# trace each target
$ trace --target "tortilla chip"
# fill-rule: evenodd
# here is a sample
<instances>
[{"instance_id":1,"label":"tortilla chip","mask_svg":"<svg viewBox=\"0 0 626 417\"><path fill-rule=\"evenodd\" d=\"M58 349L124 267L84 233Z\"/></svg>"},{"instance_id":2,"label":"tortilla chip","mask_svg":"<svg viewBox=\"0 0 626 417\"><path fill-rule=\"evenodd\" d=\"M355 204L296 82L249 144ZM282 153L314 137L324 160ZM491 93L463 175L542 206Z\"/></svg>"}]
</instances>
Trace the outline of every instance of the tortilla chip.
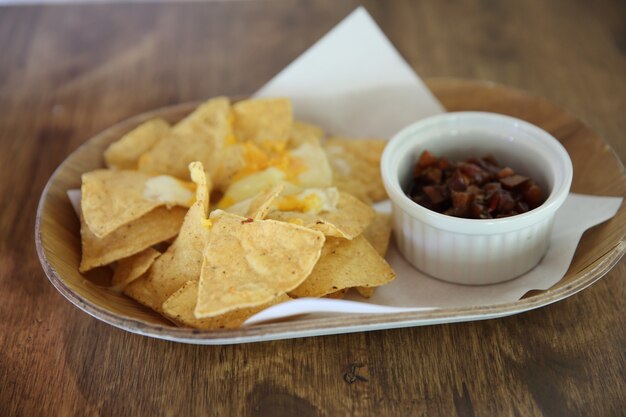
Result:
<instances>
[{"instance_id":1,"label":"tortilla chip","mask_svg":"<svg viewBox=\"0 0 626 417\"><path fill-rule=\"evenodd\" d=\"M324 298L337 299L343 299L348 291L350 289L346 288L326 295L325 294Z\"/></svg>"},{"instance_id":2,"label":"tortilla chip","mask_svg":"<svg viewBox=\"0 0 626 417\"><path fill-rule=\"evenodd\" d=\"M81 196L81 208L85 222L89 228L96 236L101 238L112 232L121 226L141 217L155 208L163 204L157 201L149 200L144 197L145 182L151 177L135 171L102 169L89 172L82 175Z\"/></svg>"},{"instance_id":3,"label":"tortilla chip","mask_svg":"<svg viewBox=\"0 0 626 417\"><path fill-rule=\"evenodd\" d=\"M199 202L203 210L203 217L207 219L210 199L210 193L212 186L210 178L204 169L204 167L199 161L191 162L188 167L192 181L196 184L196 202Z\"/></svg>"},{"instance_id":4,"label":"tortilla chip","mask_svg":"<svg viewBox=\"0 0 626 417\"><path fill-rule=\"evenodd\" d=\"M231 144L224 147L220 160L215 169L211 173L215 188L221 190L222 192L226 191L235 179L235 177L240 171L244 169L246 165L245 152L245 146L241 143L234 144Z\"/></svg>"},{"instance_id":5,"label":"tortilla chip","mask_svg":"<svg viewBox=\"0 0 626 417\"><path fill-rule=\"evenodd\" d=\"M333 183L341 190L349 193L368 203L381 201L387 198L380 173L380 161L383 150L387 142L380 139L357 139L329 138L324 145L333 173Z\"/></svg>"},{"instance_id":6,"label":"tortilla chip","mask_svg":"<svg viewBox=\"0 0 626 417\"><path fill-rule=\"evenodd\" d=\"M193 135L206 138L209 136L209 132L216 128L220 128L225 122L229 127L231 123L230 99L226 97L222 96L213 98L203 103L199 106L191 113L183 119L174 125L172 129L175 134L188 135Z\"/></svg>"},{"instance_id":7,"label":"tortilla chip","mask_svg":"<svg viewBox=\"0 0 626 417\"><path fill-rule=\"evenodd\" d=\"M186 214L178 236L172 245L154 262L146 275L134 281L124 289L124 293L141 303L161 313L163 302L183 285L187 281L199 279L202 263L203 253L210 231L210 224L206 218L209 194L206 177L200 163L195 162L190 165L191 177L197 185L196 201Z\"/></svg>"},{"instance_id":8,"label":"tortilla chip","mask_svg":"<svg viewBox=\"0 0 626 417\"><path fill-rule=\"evenodd\" d=\"M299 226L270 220L253 221L225 212L215 212L211 215L213 226L205 252L198 292L198 300L195 312L196 318L213 317L233 310L258 306L268 303L274 298L295 288L302 283L312 270L320 255L324 240L323 233Z\"/></svg>"},{"instance_id":9,"label":"tortilla chip","mask_svg":"<svg viewBox=\"0 0 626 417\"><path fill-rule=\"evenodd\" d=\"M199 319L195 318L194 311L197 301L198 285L198 281L188 281L165 301L162 307L164 315L179 325L202 329L228 329L240 327L248 318L262 310L279 303L291 300L291 298L284 294L277 297L264 305L236 310L214 317Z\"/></svg>"},{"instance_id":10,"label":"tortilla chip","mask_svg":"<svg viewBox=\"0 0 626 417\"><path fill-rule=\"evenodd\" d=\"M391 216L386 213L381 213L377 212L373 222L370 225L363 233L363 235L377 252L378 252L380 256L384 257L387 251L391 234ZM375 291L375 287L356 287L357 292L364 298L371 298Z\"/></svg>"},{"instance_id":11,"label":"tortilla chip","mask_svg":"<svg viewBox=\"0 0 626 417\"><path fill-rule=\"evenodd\" d=\"M102 238L124 225L143 216L157 207L164 205L187 205L193 194L187 189L185 184L170 177L151 177L138 171L102 169L89 172L82 175L81 196L81 209L86 223L89 228L97 237ZM168 192L159 196L159 186L163 185L163 181L156 181L157 190L148 186L158 179L170 179L173 184L166 182L169 187L178 187L178 191L185 193L187 201L183 204L179 201L167 202Z\"/></svg>"},{"instance_id":12,"label":"tortilla chip","mask_svg":"<svg viewBox=\"0 0 626 417\"><path fill-rule=\"evenodd\" d=\"M288 294L295 297L321 297L348 288L361 286L366 287L375 287L386 284L395 278L395 273L387 263L366 240L363 236L359 236L350 241L339 238L327 238L319 260L312 272L303 283Z\"/></svg>"},{"instance_id":13,"label":"tortilla chip","mask_svg":"<svg viewBox=\"0 0 626 417\"><path fill-rule=\"evenodd\" d=\"M109 167L120 169L136 169L139 157L150 149L164 137L168 135L170 131L170 126L164 119L152 119L143 123L125 135L120 139L110 145L104 153L105 164Z\"/></svg>"},{"instance_id":14,"label":"tortilla chip","mask_svg":"<svg viewBox=\"0 0 626 417\"><path fill-rule=\"evenodd\" d=\"M189 176L188 165L194 161L200 161L213 177L218 168L218 162L228 137L231 133L230 114L231 113L229 100L223 96L208 101L199 107L192 113L172 128L172 133L161 140L151 149L140 157L138 163L138 169L151 175L164 174L187 180Z\"/></svg>"},{"instance_id":15,"label":"tortilla chip","mask_svg":"<svg viewBox=\"0 0 626 417\"><path fill-rule=\"evenodd\" d=\"M317 126L303 122L294 120L292 127L288 145L289 148L297 148L305 143L311 144L320 147L320 142L325 136L324 130Z\"/></svg>"},{"instance_id":16,"label":"tortilla chip","mask_svg":"<svg viewBox=\"0 0 626 417\"><path fill-rule=\"evenodd\" d=\"M286 212L293 211L305 213L316 214L329 211L335 211L337 207L340 198L340 194L336 187L320 188L308 188L303 190L294 186L296 188L286 187L281 196L275 200L273 206L275 210Z\"/></svg>"},{"instance_id":17,"label":"tortilla chip","mask_svg":"<svg viewBox=\"0 0 626 417\"><path fill-rule=\"evenodd\" d=\"M224 210L230 213L256 220L263 220L265 218L272 207L272 204L284 188L284 184L280 183L264 191L259 192L256 196L240 202Z\"/></svg>"},{"instance_id":18,"label":"tortilla chip","mask_svg":"<svg viewBox=\"0 0 626 417\"><path fill-rule=\"evenodd\" d=\"M388 247L391 234L391 218L390 214L376 212L374 219L367 229L363 230L363 235L382 257L384 257Z\"/></svg>"},{"instance_id":19,"label":"tortilla chip","mask_svg":"<svg viewBox=\"0 0 626 417\"><path fill-rule=\"evenodd\" d=\"M336 210L323 212L316 214L291 211L292 212L271 211L267 217L275 220L292 223L297 219L301 220L303 226L320 231L327 236L338 237L350 240L359 235L366 229L373 220L375 216L375 212L372 208L356 198L346 193L340 193L340 197Z\"/></svg>"},{"instance_id":20,"label":"tortilla chip","mask_svg":"<svg viewBox=\"0 0 626 417\"><path fill-rule=\"evenodd\" d=\"M93 234L81 217L82 258L79 269L80 272L85 272L99 266L103 266L138 253L154 245L171 238L178 234L186 212L184 208L176 207L169 209L162 207L158 207L145 215L117 229L103 238L99 238Z\"/></svg>"},{"instance_id":21,"label":"tortilla chip","mask_svg":"<svg viewBox=\"0 0 626 417\"><path fill-rule=\"evenodd\" d=\"M293 121L292 108L289 99L283 98L275 98L271 99L253 99L241 101L233 105L233 109L235 116L235 135L238 141L254 141L260 145L264 145L268 143L285 144L289 138Z\"/></svg>"},{"instance_id":22,"label":"tortilla chip","mask_svg":"<svg viewBox=\"0 0 626 417\"><path fill-rule=\"evenodd\" d=\"M145 273L155 260L161 253L158 251L150 247L143 251L124 259L119 260L116 265L111 285L112 289L116 291L121 291L129 284Z\"/></svg>"},{"instance_id":23,"label":"tortilla chip","mask_svg":"<svg viewBox=\"0 0 626 417\"><path fill-rule=\"evenodd\" d=\"M285 181L285 173L274 167L270 167L264 170L245 177L231 184L230 186L218 204L218 208L223 209L227 208L234 204L245 200L254 196L258 193L272 187Z\"/></svg>"}]
</instances>

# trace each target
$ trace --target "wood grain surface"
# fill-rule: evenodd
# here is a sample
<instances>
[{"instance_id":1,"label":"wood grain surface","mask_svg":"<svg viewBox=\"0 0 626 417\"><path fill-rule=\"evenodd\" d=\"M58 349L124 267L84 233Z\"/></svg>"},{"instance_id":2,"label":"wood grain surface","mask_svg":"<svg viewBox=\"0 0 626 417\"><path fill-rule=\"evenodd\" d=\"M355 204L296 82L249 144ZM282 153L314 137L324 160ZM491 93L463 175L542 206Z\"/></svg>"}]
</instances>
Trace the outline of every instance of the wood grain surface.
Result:
<instances>
[{"instance_id":1,"label":"wood grain surface","mask_svg":"<svg viewBox=\"0 0 626 417\"><path fill-rule=\"evenodd\" d=\"M505 319L231 346L194 346L171 343L129 334L89 317L68 303L48 282L36 257L33 239L35 210L43 187L58 164L87 138L120 120L151 109L220 94L235 96L252 93L359 4L355 1L286 1L69 5L0 8L0 295L0 415L164 415L326 416L347 415L571 416L575 415L620 416L626 408L626 340L624 260L592 287L555 305ZM423 78L445 76L488 79L545 97L586 122L611 145L623 162L626 157L626 31L624 2L541 1L499 2L466 0L457 2L415 1L362 2L394 44Z\"/></svg>"}]
</instances>

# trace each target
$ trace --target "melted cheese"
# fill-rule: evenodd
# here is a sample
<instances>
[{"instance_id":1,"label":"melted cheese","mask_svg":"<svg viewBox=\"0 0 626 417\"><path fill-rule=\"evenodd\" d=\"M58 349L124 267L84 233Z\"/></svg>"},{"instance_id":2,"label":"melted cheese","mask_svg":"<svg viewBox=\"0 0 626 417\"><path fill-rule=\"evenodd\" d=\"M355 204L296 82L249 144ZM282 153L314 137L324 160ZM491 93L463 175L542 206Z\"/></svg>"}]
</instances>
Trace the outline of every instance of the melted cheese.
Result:
<instances>
[{"instance_id":1,"label":"melted cheese","mask_svg":"<svg viewBox=\"0 0 626 417\"><path fill-rule=\"evenodd\" d=\"M265 170L269 168L275 168L284 172L286 178L291 181L296 180L301 173L306 170L306 166L300 158L296 158L287 150L284 142L274 141L266 141L259 145L253 142L246 142L243 144L244 150L244 167L237 172L233 177L235 181Z\"/></svg>"},{"instance_id":2,"label":"melted cheese","mask_svg":"<svg viewBox=\"0 0 626 417\"><path fill-rule=\"evenodd\" d=\"M321 189L311 188L296 194L292 194L280 197L274 202L275 208L281 211L295 211L305 213L319 213L325 211L335 211L339 198L339 194L338 189L334 188Z\"/></svg>"},{"instance_id":3,"label":"melted cheese","mask_svg":"<svg viewBox=\"0 0 626 417\"><path fill-rule=\"evenodd\" d=\"M147 200L163 202L168 206L180 206L189 207L194 203L196 186L194 183L186 182L177 179L166 175L160 175L148 179L145 184L143 194Z\"/></svg>"}]
</instances>

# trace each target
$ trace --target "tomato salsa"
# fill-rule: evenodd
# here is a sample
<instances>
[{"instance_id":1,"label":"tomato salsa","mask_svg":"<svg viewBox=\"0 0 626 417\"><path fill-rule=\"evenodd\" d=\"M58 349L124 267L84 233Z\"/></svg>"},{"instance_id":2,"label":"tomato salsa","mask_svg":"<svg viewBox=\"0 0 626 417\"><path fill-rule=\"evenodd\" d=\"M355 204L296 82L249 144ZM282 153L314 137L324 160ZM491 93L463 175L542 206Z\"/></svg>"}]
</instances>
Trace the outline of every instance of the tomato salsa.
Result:
<instances>
[{"instance_id":1,"label":"tomato salsa","mask_svg":"<svg viewBox=\"0 0 626 417\"><path fill-rule=\"evenodd\" d=\"M426 150L422 153L415 166L407 194L413 201L428 209L451 216L475 219L491 219L508 217L524 213L537 207L544 202L543 192L537 183L528 177L516 173L509 167L502 167L491 154L481 158L473 157L457 162L450 161L443 157L439 158Z\"/></svg>"}]
</instances>

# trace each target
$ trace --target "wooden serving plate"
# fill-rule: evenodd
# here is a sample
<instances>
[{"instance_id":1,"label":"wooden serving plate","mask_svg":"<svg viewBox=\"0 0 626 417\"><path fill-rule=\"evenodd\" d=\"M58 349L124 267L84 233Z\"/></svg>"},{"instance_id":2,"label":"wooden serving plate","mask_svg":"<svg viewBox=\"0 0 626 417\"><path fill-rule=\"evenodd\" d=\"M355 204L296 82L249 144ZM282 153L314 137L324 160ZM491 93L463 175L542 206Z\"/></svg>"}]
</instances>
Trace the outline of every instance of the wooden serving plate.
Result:
<instances>
[{"instance_id":1,"label":"wooden serving plate","mask_svg":"<svg viewBox=\"0 0 626 417\"><path fill-rule=\"evenodd\" d=\"M52 284L68 299L85 312L112 325L136 333L174 341L202 344L227 344L403 327L500 317L540 307L570 296L590 285L609 271L619 260L626 250L626 209L623 205L613 219L589 230L583 235L568 271L562 280L546 291L532 291L516 302L461 308L448 308L425 312L356 315L266 324L232 330L208 331L176 327L156 313L143 307L128 297L113 292L100 284L106 282L108 272L102 269L83 276L77 271L80 260L80 241L79 222L66 195L67 189L80 188L80 174L103 166L103 151L111 143L142 122L154 117L161 117L171 122L179 120L199 104L187 103L138 115L109 128L88 141L71 154L54 172L42 194L36 220L36 245L41 264ZM622 164L607 144L582 122L545 100L511 88L487 82L440 78L427 81L429 88L449 111L471 110L501 113L523 119L543 128L560 140L570 155L574 167L573 192L593 195L626 196L626 175Z\"/></svg>"}]
</instances>

